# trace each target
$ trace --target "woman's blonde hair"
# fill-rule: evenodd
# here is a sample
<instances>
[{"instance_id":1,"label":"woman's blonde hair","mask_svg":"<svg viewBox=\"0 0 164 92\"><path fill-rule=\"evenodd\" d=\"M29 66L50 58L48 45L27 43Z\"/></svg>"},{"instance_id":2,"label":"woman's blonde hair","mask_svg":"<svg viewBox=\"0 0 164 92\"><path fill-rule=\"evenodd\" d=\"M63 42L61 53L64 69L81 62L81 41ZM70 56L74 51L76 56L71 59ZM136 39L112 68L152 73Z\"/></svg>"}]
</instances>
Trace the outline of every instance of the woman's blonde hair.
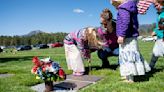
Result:
<instances>
[{"instance_id":1,"label":"woman's blonde hair","mask_svg":"<svg viewBox=\"0 0 164 92\"><path fill-rule=\"evenodd\" d=\"M100 41L97 35L97 29L93 27L87 27L85 31L85 34L84 39L85 43L90 47L88 48L101 48L103 43L102 43L101 39Z\"/></svg>"}]
</instances>

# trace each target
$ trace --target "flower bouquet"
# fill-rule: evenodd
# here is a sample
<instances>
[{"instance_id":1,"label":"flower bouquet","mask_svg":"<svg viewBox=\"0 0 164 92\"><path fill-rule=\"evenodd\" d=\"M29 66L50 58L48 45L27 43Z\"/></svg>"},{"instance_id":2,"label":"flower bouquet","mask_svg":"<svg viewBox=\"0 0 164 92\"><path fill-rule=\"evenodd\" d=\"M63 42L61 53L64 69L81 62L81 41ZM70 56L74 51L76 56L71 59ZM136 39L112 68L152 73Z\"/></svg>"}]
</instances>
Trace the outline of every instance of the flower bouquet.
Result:
<instances>
[{"instance_id":1,"label":"flower bouquet","mask_svg":"<svg viewBox=\"0 0 164 92\"><path fill-rule=\"evenodd\" d=\"M66 79L66 75L65 73L58 63L52 61L50 58L40 59L37 57L33 57L32 61L34 64L34 65L31 71L33 75L34 74L36 75L36 79L41 79L45 81L45 89L46 87L45 91L48 92L52 90L53 90L53 81L62 80Z\"/></svg>"}]
</instances>

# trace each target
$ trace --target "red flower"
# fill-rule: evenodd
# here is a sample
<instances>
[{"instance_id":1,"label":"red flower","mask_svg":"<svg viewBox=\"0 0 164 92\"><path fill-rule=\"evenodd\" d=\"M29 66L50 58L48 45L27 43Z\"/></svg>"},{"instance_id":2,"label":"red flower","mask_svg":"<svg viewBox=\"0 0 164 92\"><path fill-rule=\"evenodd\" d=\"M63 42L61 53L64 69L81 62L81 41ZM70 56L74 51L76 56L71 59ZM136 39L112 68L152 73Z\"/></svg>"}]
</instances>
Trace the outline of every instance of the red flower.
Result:
<instances>
[{"instance_id":1,"label":"red flower","mask_svg":"<svg viewBox=\"0 0 164 92\"><path fill-rule=\"evenodd\" d=\"M42 63L38 58L39 57L33 57L32 63L33 62L36 66L41 67L39 66L43 65L43 61Z\"/></svg>"},{"instance_id":2,"label":"red flower","mask_svg":"<svg viewBox=\"0 0 164 92\"><path fill-rule=\"evenodd\" d=\"M31 71L32 73L36 73L38 66L35 65L35 67L34 65Z\"/></svg>"},{"instance_id":3,"label":"red flower","mask_svg":"<svg viewBox=\"0 0 164 92\"><path fill-rule=\"evenodd\" d=\"M66 78L65 73L61 67L59 70L59 77L63 78L64 80Z\"/></svg>"}]
</instances>

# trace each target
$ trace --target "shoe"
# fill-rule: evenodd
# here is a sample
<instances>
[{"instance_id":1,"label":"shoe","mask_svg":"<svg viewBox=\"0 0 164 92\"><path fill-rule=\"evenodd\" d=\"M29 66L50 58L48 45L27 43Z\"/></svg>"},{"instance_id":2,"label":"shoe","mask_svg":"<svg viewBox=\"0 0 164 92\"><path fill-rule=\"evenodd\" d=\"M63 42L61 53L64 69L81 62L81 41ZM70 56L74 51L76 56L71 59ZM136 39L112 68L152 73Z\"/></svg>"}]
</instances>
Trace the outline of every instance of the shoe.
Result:
<instances>
[{"instance_id":1,"label":"shoe","mask_svg":"<svg viewBox=\"0 0 164 92\"><path fill-rule=\"evenodd\" d=\"M102 63L102 68L110 68L110 65L108 60L103 60Z\"/></svg>"},{"instance_id":2,"label":"shoe","mask_svg":"<svg viewBox=\"0 0 164 92\"><path fill-rule=\"evenodd\" d=\"M102 68L110 68L110 65L109 64L105 65L103 63Z\"/></svg>"},{"instance_id":3,"label":"shoe","mask_svg":"<svg viewBox=\"0 0 164 92\"><path fill-rule=\"evenodd\" d=\"M73 72L73 75L76 76L80 76L84 75L84 72Z\"/></svg>"}]
</instances>

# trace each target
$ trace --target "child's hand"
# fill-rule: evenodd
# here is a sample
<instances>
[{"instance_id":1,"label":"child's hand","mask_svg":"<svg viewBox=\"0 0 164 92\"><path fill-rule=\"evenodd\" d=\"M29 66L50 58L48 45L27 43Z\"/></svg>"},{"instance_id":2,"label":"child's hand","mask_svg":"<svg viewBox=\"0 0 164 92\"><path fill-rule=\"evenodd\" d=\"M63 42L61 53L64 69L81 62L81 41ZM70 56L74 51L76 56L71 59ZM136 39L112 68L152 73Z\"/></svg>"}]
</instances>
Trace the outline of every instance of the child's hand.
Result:
<instances>
[{"instance_id":1,"label":"child's hand","mask_svg":"<svg viewBox=\"0 0 164 92\"><path fill-rule=\"evenodd\" d=\"M156 34L157 33L153 32L151 34L152 37L156 36Z\"/></svg>"},{"instance_id":2,"label":"child's hand","mask_svg":"<svg viewBox=\"0 0 164 92\"><path fill-rule=\"evenodd\" d=\"M124 37L119 36L117 41L119 44L123 44L124 42Z\"/></svg>"}]
</instances>

